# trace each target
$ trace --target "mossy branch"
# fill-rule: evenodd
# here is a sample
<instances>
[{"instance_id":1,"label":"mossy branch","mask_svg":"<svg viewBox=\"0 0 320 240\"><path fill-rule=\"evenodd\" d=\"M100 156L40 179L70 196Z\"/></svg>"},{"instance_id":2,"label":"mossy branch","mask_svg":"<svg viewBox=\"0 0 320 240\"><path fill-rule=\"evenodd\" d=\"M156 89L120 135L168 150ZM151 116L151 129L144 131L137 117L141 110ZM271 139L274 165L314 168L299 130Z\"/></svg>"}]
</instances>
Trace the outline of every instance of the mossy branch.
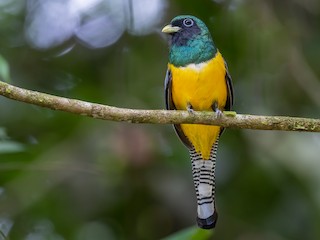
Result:
<instances>
[{"instance_id":1,"label":"mossy branch","mask_svg":"<svg viewBox=\"0 0 320 240\"><path fill-rule=\"evenodd\" d=\"M273 116L264 116L237 114L234 112L225 112L220 118L211 112L199 112L189 113L186 111L149 110L141 110L120 108L73 99L65 98L25 89L14 86L4 82L0 81L0 95L15 100L43 107L62 111L104 120L121 121L136 123L169 124L191 123L192 124L196 123L201 124L216 125L231 128L266 130L300 131L311 132L320 132L320 119L300 118L295 117Z\"/></svg>"}]
</instances>

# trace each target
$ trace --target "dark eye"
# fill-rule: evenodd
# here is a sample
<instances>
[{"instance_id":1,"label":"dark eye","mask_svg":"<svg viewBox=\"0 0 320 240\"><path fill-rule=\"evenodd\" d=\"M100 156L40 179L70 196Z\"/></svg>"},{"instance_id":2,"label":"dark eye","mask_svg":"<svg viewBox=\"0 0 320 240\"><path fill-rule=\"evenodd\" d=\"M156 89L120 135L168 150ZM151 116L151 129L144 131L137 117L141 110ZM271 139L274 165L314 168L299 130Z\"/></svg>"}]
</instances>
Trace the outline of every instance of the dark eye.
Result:
<instances>
[{"instance_id":1,"label":"dark eye","mask_svg":"<svg viewBox=\"0 0 320 240\"><path fill-rule=\"evenodd\" d=\"M194 22L192 19L188 18L187 18L183 20L183 25L187 27L189 27L193 26Z\"/></svg>"}]
</instances>

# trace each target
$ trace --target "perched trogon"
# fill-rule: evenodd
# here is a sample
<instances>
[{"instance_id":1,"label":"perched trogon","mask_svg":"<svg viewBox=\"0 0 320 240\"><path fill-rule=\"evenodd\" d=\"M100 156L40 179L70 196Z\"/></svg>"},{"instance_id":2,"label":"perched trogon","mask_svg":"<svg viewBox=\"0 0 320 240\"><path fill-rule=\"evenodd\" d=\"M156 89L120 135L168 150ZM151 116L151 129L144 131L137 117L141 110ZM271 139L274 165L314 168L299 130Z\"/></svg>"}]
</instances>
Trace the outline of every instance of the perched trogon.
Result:
<instances>
[{"instance_id":1,"label":"perched trogon","mask_svg":"<svg viewBox=\"0 0 320 240\"><path fill-rule=\"evenodd\" d=\"M165 81L165 94L166 108L169 110L188 110L191 115L193 111L212 111L221 116L223 110L231 110L233 103L233 92L232 81L228 71L227 65L218 49L216 48L209 31L205 24L199 19L193 16L185 15L175 17L170 24L163 28L162 32L169 34L169 61ZM193 178L197 197L197 222L199 227L206 229L210 229L215 227L218 217L215 204L215 166L218 143L219 138L223 131L222 127L217 126L194 124L175 124L174 127L177 134L184 144L189 150L191 158Z\"/></svg>"}]
</instances>

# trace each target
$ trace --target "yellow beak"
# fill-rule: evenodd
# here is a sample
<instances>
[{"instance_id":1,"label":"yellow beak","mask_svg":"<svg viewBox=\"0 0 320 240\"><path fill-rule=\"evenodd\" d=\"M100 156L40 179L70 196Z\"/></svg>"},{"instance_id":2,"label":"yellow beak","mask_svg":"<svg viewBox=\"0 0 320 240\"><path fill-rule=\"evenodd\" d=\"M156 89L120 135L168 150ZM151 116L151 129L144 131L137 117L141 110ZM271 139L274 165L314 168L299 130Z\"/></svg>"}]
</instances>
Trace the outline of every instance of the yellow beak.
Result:
<instances>
[{"instance_id":1,"label":"yellow beak","mask_svg":"<svg viewBox=\"0 0 320 240\"><path fill-rule=\"evenodd\" d=\"M170 24L168 25L166 25L162 30L163 33L168 33L166 34L174 33L178 32L181 28L177 26L173 26Z\"/></svg>"}]
</instances>

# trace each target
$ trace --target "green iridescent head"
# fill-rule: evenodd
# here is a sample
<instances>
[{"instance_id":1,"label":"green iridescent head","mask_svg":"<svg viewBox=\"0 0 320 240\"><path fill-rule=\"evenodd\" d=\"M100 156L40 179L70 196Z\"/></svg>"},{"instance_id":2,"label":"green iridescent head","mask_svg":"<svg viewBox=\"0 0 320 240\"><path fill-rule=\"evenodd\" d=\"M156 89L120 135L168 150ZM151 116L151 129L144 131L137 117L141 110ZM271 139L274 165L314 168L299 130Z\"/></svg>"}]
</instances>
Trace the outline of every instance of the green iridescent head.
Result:
<instances>
[{"instance_id":1,"label":"green iridescent head","mask_svg":"<svg viewBox=\"0 0 320 240\"><path fill-rule=\"evenodd\" d=\"M214 57L217 51L208 29L204 23L199 19L193 16L187 15L182 15L174 18L169 25L165 26L161 31L165 33L170 34L170 45L169 62L176 66L185 66L192 63L201 63L206 61Z\"/></svg>"}]
</instances>

